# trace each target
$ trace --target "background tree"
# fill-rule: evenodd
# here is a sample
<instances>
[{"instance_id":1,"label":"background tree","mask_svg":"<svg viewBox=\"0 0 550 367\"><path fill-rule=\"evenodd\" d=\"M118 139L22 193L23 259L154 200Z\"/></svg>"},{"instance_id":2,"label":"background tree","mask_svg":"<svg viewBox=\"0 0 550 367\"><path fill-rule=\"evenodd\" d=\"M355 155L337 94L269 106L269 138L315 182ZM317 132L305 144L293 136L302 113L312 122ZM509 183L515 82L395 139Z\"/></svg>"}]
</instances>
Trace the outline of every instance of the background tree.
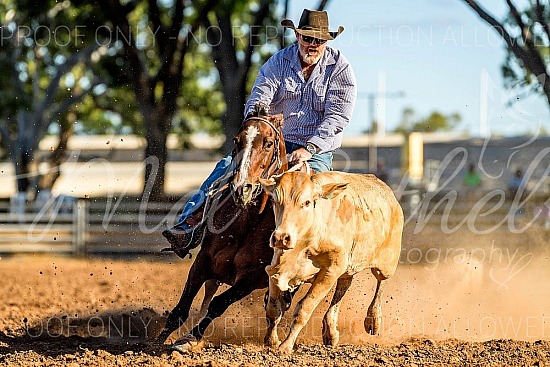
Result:
<instances>
[{"instance_id":1,"label":"background tree","mask_svg":"<svg viewBox=\"0 0 550 367\"><path fill-rule=\"evenodd\" d=\"M162 201L164 194L165 168L167 157L166 143L177 108L177 103L183 79L184 60L195 35L209 13L220 0L211 0L187 2L183 0L160 2L154 0L142 1L99 0L99 6L103 8L112 24L112 30L117 37L116 41L122 45L121 54L121 66L128 76L135 98L136 103L143 120L147 145L145 152L146 159L144 196L154 201Z\"/></svg>"},{"instance_id":2,"label":"background tree","mask_svg":"<svg viewBox=\"0 0 550 367\"><path fill-rule=\"evenodd\" d=\"M550 106L550 75L547 66L550 60L550 6L548 1L535 0L526 2L526 7L522 10L515 6L511 0L505 0L509 10L508 16L504 19L499 21L485 9L480 6L478 1L472 0L462 0L470 7L503 38L507 46L508 54L503 67L503 74L508 86L515 86L519 83L526 86L528 93L534 91L545 95Z\"/></svg>"},{"instance_id":3,"label":"background tree","mask_svg":"<svg viewBox=\"0 0 550 367\"><path fill-rule=\"evenodd\" d=\"M402 115L402 119L399 125L395 130L395 132L406 134L413 132L433 132L450 131L456 128L461 121L461 117L458 113L454 113L447 115L442 114L441 112L435 111L426 117L419 119L415 118L415 111L409 107L403 110Z\"/></svg>"},{"instance_id":4,"label":"background tree","mask_svg":"<svg viewBox=\"0 0 550 367\"><path fill-rule=\"evenodd\" d=\"M218 72L226 106L222 119L222 125L225 136L230 138L236 135L242 122L244 106L260 67L269 57L281 48L285 46L281 31L280 21L286 14L288 7L288 0L283 1L265 0L256 1L244 0L234 0L225 3L214 10L215 16L213 21L208 20L209 29L208 40L212 48L212 57ZM232 139L226 139L223 149L228 153L232 148ZM322 10L328 5L328 0L322 0L316 10ZM284 7L284 14L280 15L279 8L281 2Z\"/></svg>"},{"instance_id":5,"label":"background tree","mask_svg":"<svg viewBox=\"0 0 550 367\"><path fill-rule=\"evenodd\" d=\"M59 121L59 145L54 148L50 159L54 162L64 150L72 125L65 123L70 110L104 81L91 71L105 52L99 43L91 42L82 34L78 34L79 29L65 24L86 24L87 11L80 9L69 9L70 3L58 3L51 1L29 4L24 1L6 1L1 4L2 50L0 78L2 82L2 109L0 113L0 131L3 146L15 167L17 191L23 195L37 191L37 171L38 161L36 156L39 142L45 135L53 122ZM43 185L52 185L55 178L42 182Z\"/></svg>"},{"instance_id":6,"label":"background tree","mask_svg":"<svg viewBox=\"0 0 550 367\"><path fill-rule=\"evenodd\" d=\"M272 18L269 22L270 6L274 1L262 0L257 3L245 0L226 2L214 10L214 22L207 19L208 25L208 43L211 47L212 58L218 71L225 103L225 109L222 119L222 126L225 136L229 138L225 140L223 151L228 152L232 147L232 142L230 138L236 135L243 118L243 111L249 88L247 83L251 73L253 51L264 45L264 49L268 49L267 41L269 36L265 30L271 30L272 41L277 41L277 30ZM276 47L268 51L269 55L276 51ZM259 61L265 61L265 51L263 55Z\"/></svg>"}]
</instances>

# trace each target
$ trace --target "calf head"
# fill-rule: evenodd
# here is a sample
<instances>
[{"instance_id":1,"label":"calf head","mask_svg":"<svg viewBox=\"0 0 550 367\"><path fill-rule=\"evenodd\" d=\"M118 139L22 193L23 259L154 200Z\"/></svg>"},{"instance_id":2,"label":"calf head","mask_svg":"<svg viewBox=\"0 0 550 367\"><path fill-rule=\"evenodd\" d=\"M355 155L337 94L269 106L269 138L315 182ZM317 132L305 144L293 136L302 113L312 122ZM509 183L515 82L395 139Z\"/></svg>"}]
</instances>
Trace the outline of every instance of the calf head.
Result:
<instances>
[{"instance_id":1,"label":"calf head","mask_svg":"<svg viewBox=\"0 0 550 367\"><path fill-rule=\"evenodd\" d=\"M268 177L275 173L281 166L280 156L285 154L284 147L284 142L280 133L283 123L282 114L270 116L253 116L246 119L242 126L240 131L234 139L235 147L235 173L232 185L232 190L236 203L243 206L248 204L260 193L261 189L259 182L259 178Z\"/></svg>"},{"instance_id":2,"label":"calf head","mask_svg":"<svg viewBox=\"0 0 550 367\"><path fill-rule=\"evenodd\" d=\"M259 179L265 191L273 197L276 228L271 237L270 243L271 247L285 250L295 248L298 240L308 240L312 238L320 226L330 226L330 216L325 217L316 212L322 209L317 204L319 200L327 200L335 197L346 188L347 183L329 183L321 185L315 182L314 177L302 172L287 172L280 176L276 176L268 180Z\"/></svg>"}]
</instances>

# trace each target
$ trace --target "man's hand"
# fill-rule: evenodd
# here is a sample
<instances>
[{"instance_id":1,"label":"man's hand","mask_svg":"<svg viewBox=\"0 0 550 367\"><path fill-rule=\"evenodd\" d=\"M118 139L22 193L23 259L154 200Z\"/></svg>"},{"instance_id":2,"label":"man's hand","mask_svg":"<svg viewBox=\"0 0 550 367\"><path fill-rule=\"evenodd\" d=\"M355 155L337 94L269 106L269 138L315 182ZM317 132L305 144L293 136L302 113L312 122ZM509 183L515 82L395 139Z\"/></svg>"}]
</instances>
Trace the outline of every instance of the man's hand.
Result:
<instances>
[{"instance_id":1,"label":"man's hand","mask_svg":"<svg viewBox=\"0 0 550 367\"><path fill-rule=\"evenodd\" d=\"M305 161L309 160L312 156L312 154L308 152L305 148L300 148L289 154L287 155L288 161L290 166L292 166Z\"/></svg>"}]
</instances>

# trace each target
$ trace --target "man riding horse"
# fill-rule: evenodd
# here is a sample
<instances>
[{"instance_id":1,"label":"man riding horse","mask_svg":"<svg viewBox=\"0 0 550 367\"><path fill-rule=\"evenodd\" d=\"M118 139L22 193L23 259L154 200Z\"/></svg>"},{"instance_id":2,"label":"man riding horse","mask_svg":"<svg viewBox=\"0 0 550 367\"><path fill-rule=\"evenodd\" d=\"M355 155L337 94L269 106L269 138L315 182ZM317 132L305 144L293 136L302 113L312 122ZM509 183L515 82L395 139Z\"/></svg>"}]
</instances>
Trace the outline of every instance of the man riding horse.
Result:
<instances>
[{"instance_id":1,"label":"man riding horse","mask_svg":"<svg viewBox=\"0 0 550 367\"><path fill-rule=\"evenodd\" d=\"M249 116L258 110L256 106L266 106L271 114L283 114L284 120L283 135L290 164L307 161L314 172L322 172L332 170L333 151L341 146L343 131L351 119L357 95L356 80L351 65L340 51L327 45L327 41L335 39L344 29L341 25L337 31L329 31L328 14L324 11L316 11L304 9L297 28L289 18L282 21L281 26L294 30L297 43L282 50L270 57L260 70L245 108L245 116ZM224 176L232 172L232 156L230 155L221 160L199 190L185 205L177 225L170 229L165 230L163 234L179 256L184 257L192 249L198 246L202 237L203 225L201 220L204 206L209 189Z\"/></svg>"}]
</instances>

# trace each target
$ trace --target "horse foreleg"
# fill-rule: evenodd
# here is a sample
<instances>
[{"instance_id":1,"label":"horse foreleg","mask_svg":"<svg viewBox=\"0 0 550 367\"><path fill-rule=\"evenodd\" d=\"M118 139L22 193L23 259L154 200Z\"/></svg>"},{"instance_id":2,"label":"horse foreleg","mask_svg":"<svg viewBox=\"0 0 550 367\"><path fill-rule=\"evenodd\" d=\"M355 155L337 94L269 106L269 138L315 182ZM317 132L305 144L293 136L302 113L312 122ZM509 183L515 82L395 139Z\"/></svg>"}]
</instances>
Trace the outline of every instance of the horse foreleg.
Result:
<instances>
[{"instance_id":1,"label":"horse foreleg","mask_svg":"<svg viewBox=\"0 0 550 367\"><path fill-rule=\"evenodd\" d=\"M240 279L229 289L212 299L208 308L208 311L205 316L185 337L179 344L177 347L178 350L183 351L193 348L202 338L206 330L213 320L222 315L230 305L242 299L256 289L264 287L265 276L263 272L256 274L252 274L245 276Z\"/></svg>"},{"instance_id":2,"label":"horse foreleg","mask_svg":"<svg viewBox=\"0 0 550 367\"><path fill-rule=\"evenodd\" d=\"M282 251L278 249L275 249L271 265L266 267L266 271L269 277L269 286L264 305L266 312L267 329L264 339L264 346L271 348L277 348L280 344L277 329L278 325L280 322L284 313L288 308L284 298L284 292L281 292L275 280L271 277L276 271L276 267L279 261ZM289 307L292 300L292 293L289 292L290 295L288 305Z\"/></svg>"},{"instance_id":3,"label":"horse foreleg","mask_svg":"<svg viewBox=\"0 0 550 367\"><path fill-rule=\"evenodd\" d=\"M191 306L194 299L202 286L208 278L208 277L204 270L206 267L204 257L197 257L190 270L188 276L183 292L177 305L172 310L168 316L165 326L157 339L157 343L163 344L169 336L182 325L188 319Z\"/></svg>"},{"instance_id":4,"label":"horse foreleg","mask_svg":"<svg viewBox=\"0 0 550 367\"><path fill-rule=\"evenodd\" d=\"M205 292L203 300L201 306L199 314L202 319L206 314L208 310L209 305L218 289L220 284L217 280L211 279L213 280L209 280L204 283L205 287Z\"/></svg>"},{"instance_id":5,"label":"horse foreleg","mask_svg":"<svg viewBox=\"0 0 550 367\"><path fill-rule=\"evenodd\" d=\"M338 345L339 339L338 322L338 318L342 299L351 285L353 278L351 277L340 277L337 282L331 303L327 311L324 316L322 335L324 344L334 346Z\"/></svg>"}]
</instances>

